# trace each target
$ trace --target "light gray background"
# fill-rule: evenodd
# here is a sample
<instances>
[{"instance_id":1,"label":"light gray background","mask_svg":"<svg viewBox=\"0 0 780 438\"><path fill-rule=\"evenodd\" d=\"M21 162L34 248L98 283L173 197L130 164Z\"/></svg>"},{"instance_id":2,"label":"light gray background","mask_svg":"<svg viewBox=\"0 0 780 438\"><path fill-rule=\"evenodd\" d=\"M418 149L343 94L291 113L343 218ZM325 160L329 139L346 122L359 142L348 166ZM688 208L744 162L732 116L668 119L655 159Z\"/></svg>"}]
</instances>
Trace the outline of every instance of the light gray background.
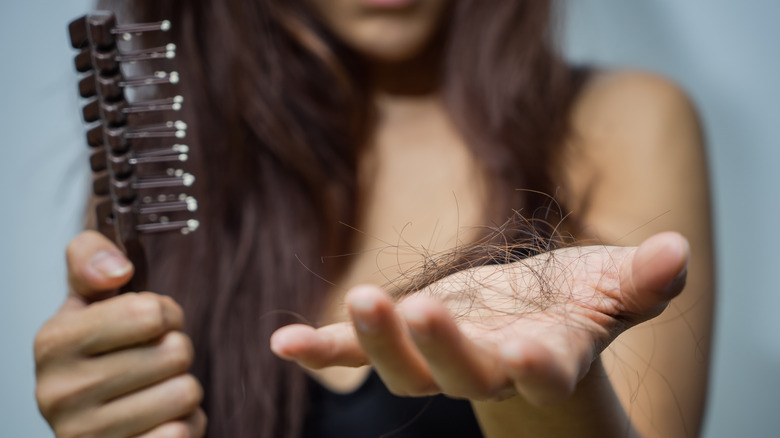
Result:
<instances>
[{"instance_id":1,"label":"light gray background","mask_svg":"<svg viewBox=\"0 0 780 438\"><path fill-rule=\"evenodd\" d=\"M768 437L780 435L780 417L777 400L780 389L780 297L774 280L780 265L775 249L780 246L777 166L780 150L776 129L780 126L780 30L780 2L773 0L571 0L565 43L572 59L622 67L639 67L661 72L677 80L688 90L700 108L709 139L717 235L719 291L714 365L705 437ZM1 437L46 437L52 435L36 410L33 395L34 380L31 347L35 331L58 307L64 297L64 245L81 227L81 206L88 183L83 131L76 113L78 105L64 25L87 9L89 0L28 0L21 2L2 1L0 8L0 203L0 278L2 286L0 310L0 431Z\"/></svg>"}]
</instances>

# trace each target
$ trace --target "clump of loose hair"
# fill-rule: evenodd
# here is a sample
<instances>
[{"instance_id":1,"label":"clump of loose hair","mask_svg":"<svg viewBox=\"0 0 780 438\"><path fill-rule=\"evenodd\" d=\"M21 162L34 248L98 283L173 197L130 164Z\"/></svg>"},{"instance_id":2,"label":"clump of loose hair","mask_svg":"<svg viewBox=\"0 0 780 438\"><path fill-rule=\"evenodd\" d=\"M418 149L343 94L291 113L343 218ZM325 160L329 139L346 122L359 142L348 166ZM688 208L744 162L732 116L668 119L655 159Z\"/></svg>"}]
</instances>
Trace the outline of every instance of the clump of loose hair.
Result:
<instances>
[{"instance_id":1,"label":"clump of loose hair","mask_svg":"<svg viewBox=\"0 0 780 438\"><path fill-rule=\"evenodd\" d=\"M486 234L476 242L458 245L453 249L436 255L424 255L423 261L407 270L398 278L386 284L398 300L428 287L432 284L456 273L488 265L506 265L521 262L531 257L576 244L576 239L572 234L564 232L561 224L553 224L541 218L526 218L518 210L504 223L497 227L487 228Z\"/></svg>"}]
</instances>

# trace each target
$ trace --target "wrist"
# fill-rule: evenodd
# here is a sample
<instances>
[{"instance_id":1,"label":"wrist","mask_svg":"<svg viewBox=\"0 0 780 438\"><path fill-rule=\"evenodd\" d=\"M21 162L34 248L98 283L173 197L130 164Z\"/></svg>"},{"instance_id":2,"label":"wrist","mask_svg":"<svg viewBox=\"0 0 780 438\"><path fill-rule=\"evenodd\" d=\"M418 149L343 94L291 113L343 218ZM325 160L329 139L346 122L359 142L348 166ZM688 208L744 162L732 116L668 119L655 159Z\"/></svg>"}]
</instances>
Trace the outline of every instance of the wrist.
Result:
<instances>
[{"instance_id":1,"label":"wrist","mask_svg":"<svg viewBox=\"0 0 780 438\"><path fill-rule=\"evenodd\" d=\"M573 395L562 403L541 407L530 404L520 396L497 402L472 402L476 414L485 436L489 438L564 437L576 438L581 437L638 437L623 409L614 391L600 359L598 357L592 364L589 371L578 384Z\"/></svg>"}]
</instances>

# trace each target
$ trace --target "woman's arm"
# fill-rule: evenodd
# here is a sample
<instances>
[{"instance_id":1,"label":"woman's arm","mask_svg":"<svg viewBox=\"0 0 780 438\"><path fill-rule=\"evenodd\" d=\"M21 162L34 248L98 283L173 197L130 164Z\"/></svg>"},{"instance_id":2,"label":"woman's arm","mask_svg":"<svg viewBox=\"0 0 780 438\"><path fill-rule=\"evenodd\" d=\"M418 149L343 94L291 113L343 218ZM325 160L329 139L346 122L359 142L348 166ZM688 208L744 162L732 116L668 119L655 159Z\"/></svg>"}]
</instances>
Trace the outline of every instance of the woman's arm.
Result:
<instances>
[{"instance_id":1,"label":"woman's arm","mask_svg":"<svg viewBox=\"0 0 780 438\"><path fill-rule=\"evenodd\" d=\"M615 342L604 357L613 384L637 428L647 436L670 437L699 435L706 400L715 286L710 198L704 141L696 113L688 99L677 87L659 78L640 74L605 76L603 86L611 91L603 93L605 111L601 120L592 122L595 127L617 124L621 106L639 108L630 120L621 120L623 127L616 132L612 142L594 139L590 156L603 170L603 182L594 189L591 208L585 219L595 235L610 243L631 245L660 230L674 230L686 235L692 248L686 289L659 318L626 334Z\"/></svg>"},{"instance_id":2,"label":"woman's arm","mask_svg":"<svg viewBox=\"0 0 780 438\"><path fill-rule=\"evenodd\" d=\"M659 77L640 73L615 73L596 79L584 97L576 113L575 126L581 134L581 145L575 144L568 165L572 186L593 188L578 194L580 200L588 199L589 207L584 212L584 221L591 234L608 244L633 245L658 231L673 230L685 235L690 242L691 254L686 288L661 316L624 334L603 355L604 363L613 385L633 423L647 437L693 437L699 435L706 399L715 286L710 199L704 139L695 110L686 96L673 84ZM588 175L577 171L580 158L593 164L593 171Z\"/></svg>"},{"instance_id":3,"label":"woman's arm","mask_svg":"<svg viewBox=\"0 0 780 438\"><path fill-rule=\"evenodd\" d=\"M540 409L520 399L499 403L475 403L475 409L490 437L547 436L631 436L637 431L644 437L693 437L699 435L706 397L714 286L714 275L708 183L702 136L696 114L687 98L676 86L661 78L643 73L612 73L595 78L585 91L574 113L574 133L563 167L571 197L568 205L575 207L574 213L583 219L586 235L606 244L633 245L660 231L675 230L689 239L691 252L686 288L660 316L625 332L602 353L571 398L560 405Z\"/></svg>"},{"instance_id":4,"label":"woman's arm","mask_svg":"<svg viewBox=\"0 0 780 438\"><path fill-rule=\"evenodd\" d=\"M572 186L589 188L575 193L569 205L589 203L590 208L579 213L592 233L625 245L644 240L639 249L599 246L566 249L536 256L518 264L478 268L453 275L396 305L389 297L373 287L356 288L345 298L353 324L337 324L318 329L296 325L280 329L271 340L275 353L309 367L371 363L394 394L421 395L438 392L474 400L474 406L487 437L631 436L634 427L644 434L671 437L697 434L706 380L706 354L697 342L709 336L711 274L706 186L698 127L685 98L668 83L642 75L600 78L586 92L574 118L578 135L567 163ZM658 316L682 288L688 264L692 281L680 300L675 299L653 329L640 327L627 331L601 358L601 353L619 335L635 325ZM671 228L692 236L690 245L676 233L661 233L645 241L644 236ZM686 381L682 390L662 384L667 375L670 382ZM640 391L630 388L631 378L645 385ZM543 285L553 296L538 295ZM625 357L624 349L641 358ZM643 398L641 406L631 395Z\"/></svg>"},{"instance_id":5,"label":"woman's arm","mask_svg":"<svg viewBox=\"0 0 780 438\"><path fill-rule=\"evenodd\" d=\"M574 114L574 137L563 167L573 194L570 204L583 219L588 234L607 244L635 245L658 231L673 230L686 236L690 243L691 255L686 288L661 316L621 335L602 355L604 365L613 387L632 423L643 436L672 437L699 436L706 395L714 286L714 275L708 183L703 140L696 114L687 98L676 86L661 78L641 73L614 73L597 77L586 90Z\"/></svg>"}]
</instances>

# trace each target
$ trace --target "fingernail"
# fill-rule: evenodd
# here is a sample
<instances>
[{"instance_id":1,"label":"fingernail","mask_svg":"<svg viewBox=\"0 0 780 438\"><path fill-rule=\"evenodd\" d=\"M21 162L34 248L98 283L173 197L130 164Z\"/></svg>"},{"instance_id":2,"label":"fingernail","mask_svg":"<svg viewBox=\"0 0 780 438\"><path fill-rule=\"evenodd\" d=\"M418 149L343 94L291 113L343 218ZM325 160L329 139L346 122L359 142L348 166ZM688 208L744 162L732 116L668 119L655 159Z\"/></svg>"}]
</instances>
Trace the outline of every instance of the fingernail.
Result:
<instances>
[{"instance_id":1,"label":"fingernail","mask_svg":"<svg viewBox=\"0 0 780 438\"><path fill-rule=\"evenodd\" d=\"M132 267L131 263L125 258L116 252L110 251L101 251L92 256L89 262L89 265L101 274L106 277L112 278L124 276L131 271Z\"/></svg>"},{"instance_id":2,"label":"fingernail","mask_svg":"<svg viewBox=\"0 0 780 438\"><path fill-rule=\"evenodd\" d=\"M426 315L417 309L410 308L403 310L403 316L409 330L415 340L424 342L431 340L432 336Z\"/></svg>"},{"instance_id":3,"label":"fingernail","mask_svg":"<svg viewBox=\"0 0 780 438\"><path fill-rule=\"evenodd\" d=\"M277 333L272 334L269 341L271 351L278 356L284 359L290 359L286 354L285 348L287 345L289 340L287 338L286 333Z\"/></svg>"},{"instance_id":4,"label":"fingernail","mask_svg":"<svg viewBox=\"0 0 780 438\"><path fill-rule=\"evenodd\" d=\"M663 290L663 294L666 296L675 296L682 291L685 286L687 278L687 265L675 278L671 280Z\"/></svg>"},{"instance_id":5,"label":"fingernail","mask_svg":"<svg viewBox=\"0 0 780 438\"><path fill-rule=\"evenodd\" d=\"M376 334L379 330L379 325L374 315L377 307L377 302L372 297L360 296L360 297L353 299L350 304L352 318L356 328L359 332L367 334Z\"/></svg>"}]
</instances>

